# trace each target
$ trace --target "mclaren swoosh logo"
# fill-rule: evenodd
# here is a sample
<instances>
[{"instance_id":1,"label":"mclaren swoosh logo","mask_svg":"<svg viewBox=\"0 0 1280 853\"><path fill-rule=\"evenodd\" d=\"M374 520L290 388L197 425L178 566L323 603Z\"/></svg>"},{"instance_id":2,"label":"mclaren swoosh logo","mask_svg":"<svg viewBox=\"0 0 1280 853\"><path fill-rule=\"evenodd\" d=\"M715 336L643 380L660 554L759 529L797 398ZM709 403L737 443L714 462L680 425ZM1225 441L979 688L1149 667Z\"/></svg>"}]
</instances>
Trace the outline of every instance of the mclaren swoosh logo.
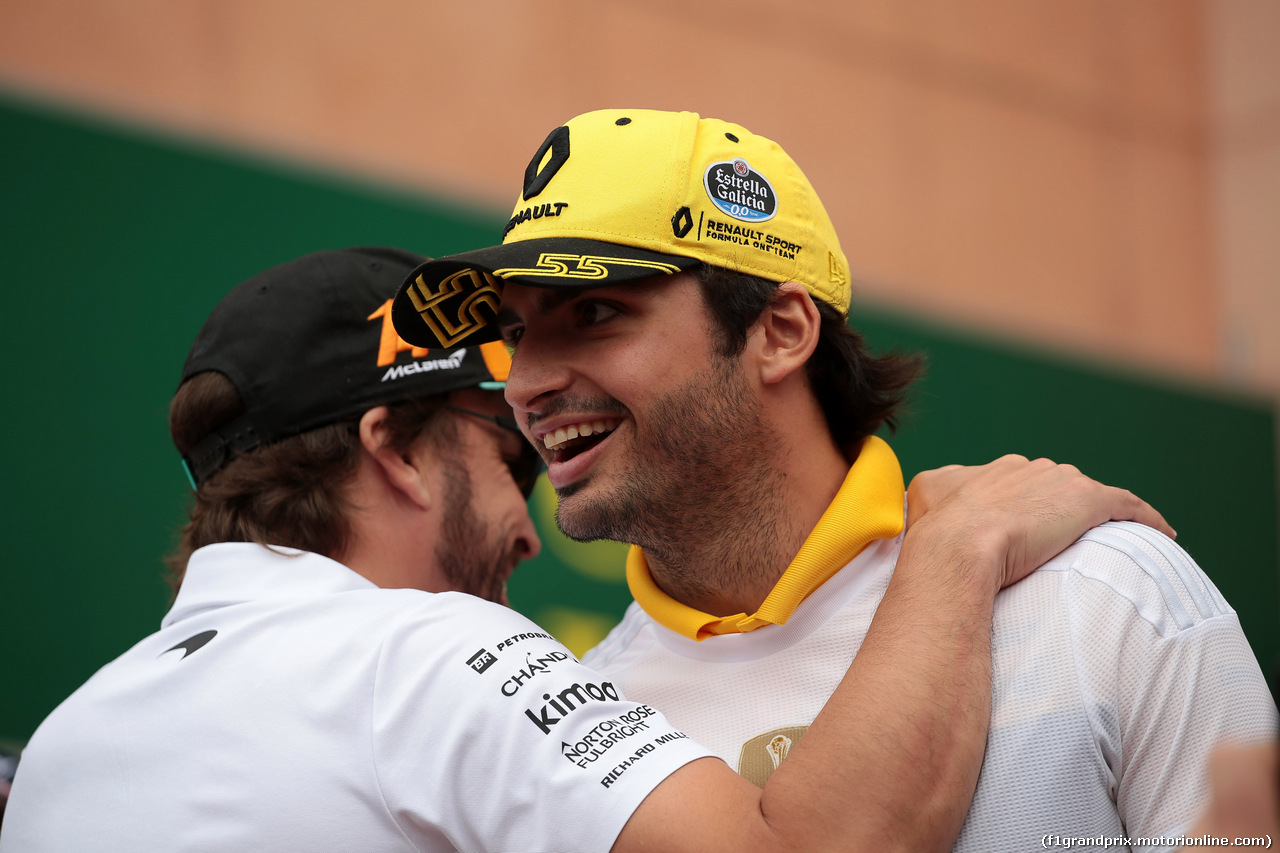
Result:
<instances>
[{"instance_id":1,"label":"mclaren swoosh logo","mask_svg":"<svg viewBox=\"0 0 1280 853\"><path fill-rule=\"evenodd\" d=\"M184 649L183 659L204 646L218 634L217 630L209 630L197 634L179 643L162 653L163 655L178 649Z\"/></svg>"}]
</instances>

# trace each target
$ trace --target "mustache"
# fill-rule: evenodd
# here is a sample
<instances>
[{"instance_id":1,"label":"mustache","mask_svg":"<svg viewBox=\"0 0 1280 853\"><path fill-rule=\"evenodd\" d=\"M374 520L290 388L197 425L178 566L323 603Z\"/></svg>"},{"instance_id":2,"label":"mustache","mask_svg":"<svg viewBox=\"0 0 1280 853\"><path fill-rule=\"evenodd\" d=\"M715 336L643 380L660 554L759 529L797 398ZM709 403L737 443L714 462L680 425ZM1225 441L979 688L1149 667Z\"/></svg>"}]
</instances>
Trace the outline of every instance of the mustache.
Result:
<instances>
[{"instance_id":1,"label":"mustache","mask_svg":"<svg viewBox=\"0 0 1280 853\"><path fill-rule=\"evenodd\" d=\"M622 418L631 416L629 409L614 398L604 395L563 394L556 396L548 402L544 409L538 413L530 412L527 416L527 426L531 432L539 421L559 416L567 412L589 412L593 415L608 415Z\"/></svg>"}]
</instances>

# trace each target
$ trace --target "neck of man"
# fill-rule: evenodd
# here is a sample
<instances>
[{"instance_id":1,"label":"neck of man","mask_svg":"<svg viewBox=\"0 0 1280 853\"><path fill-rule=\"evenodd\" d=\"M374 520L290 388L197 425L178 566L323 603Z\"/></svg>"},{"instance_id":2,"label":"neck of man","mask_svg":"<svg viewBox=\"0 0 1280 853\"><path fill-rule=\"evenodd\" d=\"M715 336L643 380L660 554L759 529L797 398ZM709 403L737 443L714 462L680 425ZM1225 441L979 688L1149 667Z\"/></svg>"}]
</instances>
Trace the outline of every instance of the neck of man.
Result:
<instances>
[{"instance_id":1,"label":"neck of man","mask_svg":"<svg viewBox=\"0 0 1280 853\"><path fill-rule=\"evenodd\" d=\"M789 432L774 453L766 453L729 488L721 489L659 525L650 526L641 538L651 576L658 587L675 600L716 617L757 611L797 554L842 485L851 463L833 443L823 421L818 420L819 431L813 436Z\"/></svg>"}]
</instances>

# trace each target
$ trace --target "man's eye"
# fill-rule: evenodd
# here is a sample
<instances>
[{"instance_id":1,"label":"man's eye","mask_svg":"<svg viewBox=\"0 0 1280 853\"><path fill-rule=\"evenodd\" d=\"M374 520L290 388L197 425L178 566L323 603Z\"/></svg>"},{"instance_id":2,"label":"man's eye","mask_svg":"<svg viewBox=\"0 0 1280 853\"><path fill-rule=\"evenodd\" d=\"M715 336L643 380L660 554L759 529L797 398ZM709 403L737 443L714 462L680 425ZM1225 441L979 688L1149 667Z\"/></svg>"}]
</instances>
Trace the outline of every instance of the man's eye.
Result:
<instances>
[{"instance_id":1,"label":"man's eye","mask_svg":"<svg viewBox=\"0 0 1280 853\"><path fill-rule=\"evenodd\" d=\"M605 321L619 314L617 309L605 303L591 301L579 303L579 321L584 325L594 325Z\"/></svg>"},{"instance_id":2,"label":"man's eye","mask_svg":"<svg viewBox=\"0 0 1280 853\"><path fill-rule=\"evenodd\" d=\"M524 331L523 326L511 326L500 329L501 338L504 344L509 347L514 347L522 336Z\"/></svg>"}]
</instances>

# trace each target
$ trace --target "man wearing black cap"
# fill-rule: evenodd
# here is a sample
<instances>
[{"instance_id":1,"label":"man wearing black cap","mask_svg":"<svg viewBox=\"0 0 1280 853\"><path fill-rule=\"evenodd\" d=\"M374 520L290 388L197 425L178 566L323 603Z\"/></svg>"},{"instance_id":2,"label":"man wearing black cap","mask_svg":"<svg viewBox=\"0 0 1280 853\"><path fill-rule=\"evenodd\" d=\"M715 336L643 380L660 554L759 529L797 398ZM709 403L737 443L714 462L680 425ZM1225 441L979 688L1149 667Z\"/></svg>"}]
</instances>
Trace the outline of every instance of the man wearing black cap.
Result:
<instances>
[{"instance_id":1,"label":"man wearing black cap","mask_svg":"<svg viewBox=\"0 0 1280 853\"><path fill-rule=\"evenodd\" d=\"M637 604L586 662L601 669L628 694L662 709L743 775L762 785L786 769L816 730L815 716L855 654L857 666L915 548L941 526L946 513L926 514L905 538L902 469L877 429L890 426L919 365L911 356L874 356L848 324L852 277L834 228L807 177L776 143L729 122L651 110L601 110L576 117L552 132L531 159L502 244L429 262L408 278L392 309L396 327L409 342L465 344L502 336L514 350L506 394L526 435L540 451L559 497L558 524L572 538L630 541L626 577ZM1234 612L1199 567L1162 532L1123 522L1091 530L1068 550L1039 553L1040 572L998 596L960 580L951 588L992 621L993 703L982 772L957 851L1024 850L1093 837L1102 846L1142 845L1185 829L1205 802L1207 753L1220 740L1262 740L1275 731L1275 709ZM975 510L953 528L980 562L995 558L1011 544L999 517ZM952 665L903 673L925 695L949 696L956 679L992 677ZM912 750L910 739L884 738L878 761L906 769L929 750ZM990 471L1052 472L1052 462L1002 459ZM1119 508L1094 519L1143 519ZM940 636L921 623L920 641ZM921 779L922 802L933 790Z\"/></svg>"},{"instance_id":2,"label":"man wearing black cap","mask_svg":"<svg viewBox=\"0 0 1280 853\"><path fill-rule=\"evenodd\" d=\"M761 791L736 775L652 708L632 702L536 626L504 606L506 581L516 563L540 548L524 503L536 471L536 455L517 433L499 389L511 364L503 344L425 351L401 342L389 323L390 297L421 257L387 248L318 252L264 272L237 287L215 308L191 349L170 414L171 431L196 490L191 515L172 563L181 586L159 630L103 669L47 718L25 751L0 843L5 853L53 850L587 850L914 849L951 843L980 757L989 687L982 678L957 682L951 695L922 695L895 675L953 666L962 676L985 657L986 621L945 585L959 575L994 585L1005 560L962 566L947 549L923 547L885 603L852 676L782 771ZM941 784L938 803L921 804L896 767L868 762L868 744L897 741L902 731L927 745L912 771ZM936 644L901 638L909 600L911 624L938 632ZM876 709L889 704L899 719L886 721ZM948 713L925 717L943 699Z\"/></svg>"},{"instance_id":3,"label":"man wearing black cap","mask_svg":"<svg viewBox=\"0 0 1280 853\"><path fill-rule=\"evenodd\" d=\"M170 413L170 428L195 491L195 506L169 567L179 580L193 551L211 543L244 541L297 546L320 554L347 554L346 564L380 586L463 591L506 604L506 581L518 561L535 555L540 545L524 504L540 467L537 455L524 448L501 393L510 362L505 346L496 343L449 351L410 348L393 332L385 286L419 257L391 248L363 248L310 255L260 274L234 290L214 310L191 348ZM441 478L432 495L417 494L413 471L404 467L423 434L433 439L426 468ZM406 509L427 501L436 517L426 526L403 517L399 504L377 511L378 485L401 485ZM414 549L365 556L370 544L416 534L433 543L434 561L423 561ZM378 477L347 493L347 482L358 467L361 445L378 461ZM483 455L476 437L500 439L493 460ZM521 491L485 488L512 479ZM281 441L306 433L306 441Z\"/></svg>"}]
</instances>

